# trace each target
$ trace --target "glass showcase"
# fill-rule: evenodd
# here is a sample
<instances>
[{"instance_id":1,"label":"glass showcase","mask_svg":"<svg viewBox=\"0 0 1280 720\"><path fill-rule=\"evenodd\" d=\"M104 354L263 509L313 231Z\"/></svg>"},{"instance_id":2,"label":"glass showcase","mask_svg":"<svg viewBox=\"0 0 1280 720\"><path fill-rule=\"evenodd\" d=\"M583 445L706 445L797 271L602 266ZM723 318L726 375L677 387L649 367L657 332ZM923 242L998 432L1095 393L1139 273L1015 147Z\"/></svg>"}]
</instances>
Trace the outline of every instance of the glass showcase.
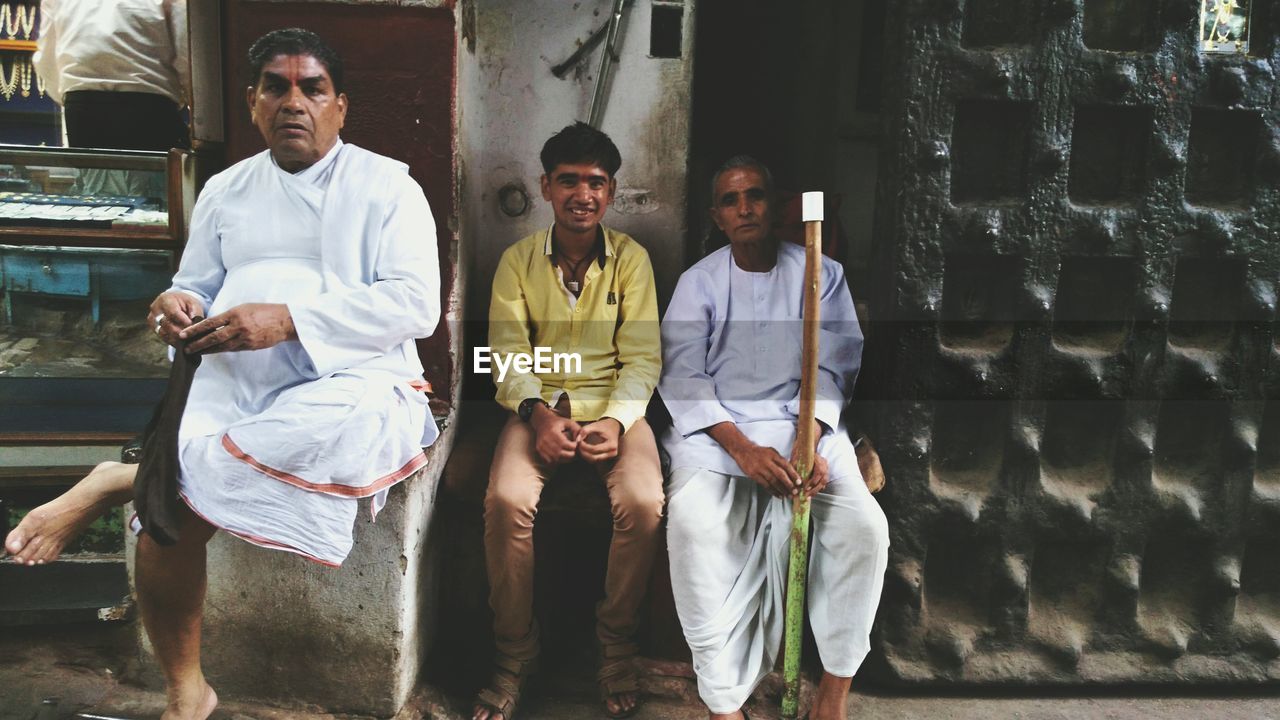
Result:
<instances>
[{"instance_id":1,"label":"glass showcase","mask_svg":"<svg viewBox=\"0 0 1280 720\"><path fill-rule=\"evenodd\" d=\"M139 431L162 392L168 371L167 349L145 323L149 302L169 285L185 233L184 224L192 191L187 154L0 146L0 370L0 439L31 436L64 439L94 435L131 436Z\"/></svg>"}]
</instances>

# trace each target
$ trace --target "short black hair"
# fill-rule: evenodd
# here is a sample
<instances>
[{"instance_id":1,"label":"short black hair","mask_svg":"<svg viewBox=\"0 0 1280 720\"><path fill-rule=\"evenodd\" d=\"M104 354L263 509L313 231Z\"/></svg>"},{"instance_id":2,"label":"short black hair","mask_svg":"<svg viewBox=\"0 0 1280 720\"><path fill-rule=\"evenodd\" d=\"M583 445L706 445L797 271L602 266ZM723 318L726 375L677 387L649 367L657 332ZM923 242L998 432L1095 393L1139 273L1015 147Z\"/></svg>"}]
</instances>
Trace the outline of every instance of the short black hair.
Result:
<instances>
[{"instance_id":1,"label":"short black hair","mask_svg":"<svg viewBox=\"0 0 1280 720\"><path fill-rule=\"evenodd\" d=\"M248 85L252 87L257 85L260 79L263 67L274 58L280 55L296 56L311 55L325 67L334 88L335 95L344 92L343 67L341 58L336 51L314 32L300 28L286 28L268 32L253 43L248 52L249 77Z\"/></svg>"},{"instance_id":2,"label":"short black hair","mask_svg":"<svg viewBox=\"0 0 1280 720\"><path fill-rule=\"evenodd\" d=\"M540 153L540 159L545 173L550 174L559 164L595 163L605 170L611 178L615 176L621 165L621 156L616 146L607 134L583 122L579 121L564 128L547 140Z\"/></svg>"},{"instance_id":3,"label":"short black hair","mask_svg":"<svg viewBox=\"0 0 1280 720\"><path fill-rule=\"evenodd\" d=\"M749 155L740 154L727 159L714 173L711 180L711 194L712 206L714 207L718 200L715 195L718 182L722 175L734 169L754 169L761 175L765 185L765 192L771 208L774 204L775 198L775 188L772 174L768 167L761 161Z\"/></svg>"}]
</instances>

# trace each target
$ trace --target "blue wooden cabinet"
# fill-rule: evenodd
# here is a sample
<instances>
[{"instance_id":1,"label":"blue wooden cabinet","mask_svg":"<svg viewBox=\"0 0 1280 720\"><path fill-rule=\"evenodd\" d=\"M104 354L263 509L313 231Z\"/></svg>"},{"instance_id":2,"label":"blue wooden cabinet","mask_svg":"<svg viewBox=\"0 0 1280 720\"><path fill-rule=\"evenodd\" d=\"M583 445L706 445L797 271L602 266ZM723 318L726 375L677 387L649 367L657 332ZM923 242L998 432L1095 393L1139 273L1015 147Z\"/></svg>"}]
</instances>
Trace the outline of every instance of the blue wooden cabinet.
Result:
<instances>
[{"instance_id":1,"label":"blue wooden cabinet","mask_svg":"<svg viewBox=\"0 0 1280 720\"><path fill-rule=\"evenodd\" d=\"M25 247L0 245L0 287L4 290L5 323L13 325L16 295L33 294L85 298L90 304L93 321L96 326L101 320L101 303L105 300L146 300L154 297L168 287L172 271L170 253L165 251L138 249L94 249L63 247Z\"/></svg>"}]
</instances>

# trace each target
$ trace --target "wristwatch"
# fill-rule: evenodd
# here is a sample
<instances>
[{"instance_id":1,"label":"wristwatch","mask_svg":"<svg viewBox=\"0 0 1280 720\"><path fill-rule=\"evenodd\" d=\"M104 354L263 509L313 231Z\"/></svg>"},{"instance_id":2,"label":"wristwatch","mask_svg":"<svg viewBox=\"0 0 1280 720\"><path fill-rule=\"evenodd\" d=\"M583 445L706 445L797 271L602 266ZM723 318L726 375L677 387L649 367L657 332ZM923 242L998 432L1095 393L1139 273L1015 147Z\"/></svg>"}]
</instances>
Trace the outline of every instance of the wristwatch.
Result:
<instances>
[{"instance_id":1,"label":"wristwatch","mask_svg":"<svg viewBox=\"0 0 1280 720\"><path fill-rule=\"evenodd\" d=\"M518 407L517 414L522 421L529 422L537 406L540 405L550 407L549 404L540 398L535 397L523 400Z\"/></svg>"}]
</instances>

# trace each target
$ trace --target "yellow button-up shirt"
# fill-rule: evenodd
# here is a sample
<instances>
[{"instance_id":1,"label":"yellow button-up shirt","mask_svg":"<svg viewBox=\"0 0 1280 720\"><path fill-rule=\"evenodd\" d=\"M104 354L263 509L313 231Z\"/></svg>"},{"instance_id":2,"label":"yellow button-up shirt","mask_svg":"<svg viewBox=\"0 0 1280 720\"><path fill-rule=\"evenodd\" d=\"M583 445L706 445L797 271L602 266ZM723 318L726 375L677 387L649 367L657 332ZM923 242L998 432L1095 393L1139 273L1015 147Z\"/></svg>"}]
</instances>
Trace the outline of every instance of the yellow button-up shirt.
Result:
<instances>
[{"instance_id":1,"label":"yellow button-up shirt","mask_svg":"<svg viewBox=\"0 0 1280 720\"><path fill-rule=\"evenodd\" d=\"M513 367L499 383L496 371L497 401L514 412L524 399L539 397L550 403L559 391L569 394L572 419L580 421L611 417L620 422L625 432L645 411L661 371L660 333L652 267L646 250L628 235L605 228L603 268L594 258L586 272L584 286L575 305L571 305L552 257L551 229L523 238L504 252L495 275L489 315L489 340L492 354L524 353L532 356L536 348L548 348L551 353L576 353L581 359L580 369L563 362L546 372L517 373Z\"/></svg>"}]
</instances>

